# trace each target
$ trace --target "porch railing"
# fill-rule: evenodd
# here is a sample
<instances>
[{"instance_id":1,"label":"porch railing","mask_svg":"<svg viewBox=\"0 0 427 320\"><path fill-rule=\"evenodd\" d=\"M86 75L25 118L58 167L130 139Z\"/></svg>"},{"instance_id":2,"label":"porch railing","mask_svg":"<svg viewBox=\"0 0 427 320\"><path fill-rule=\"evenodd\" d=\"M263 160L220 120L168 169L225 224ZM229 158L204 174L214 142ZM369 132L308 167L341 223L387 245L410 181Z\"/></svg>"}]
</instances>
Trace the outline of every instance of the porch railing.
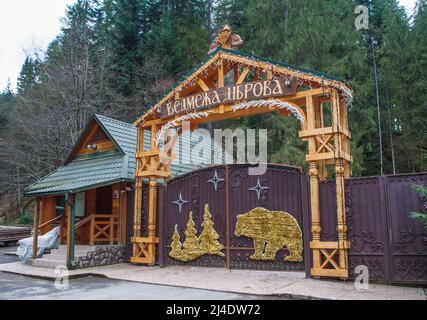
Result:
<instances>
[{"instance_id":1,"label":"porch railing","mask_svg":"<svg viewBox=\"0 0 427 320\"><path fill-rule=\"evenodd\" d=\"M45 228L43 227L51 226L58 223L61 225L62 225L62 222L64 219L63 215L59 215L43 223L38 226L38 231L42 230Z\"/></svg>"},{"instance_id":2,"label":"porch railing","mask_svg":"<svg viewBox=\"0 0 427 320\"><path fill-rule=\"evenodd\" d=\"M113 244L117 242L118 219L118 215L106 214L92 214L79 221L75 224L74 231L77 238L80 238L79 231L83 229L83 226L89 225L89 245L93 246L95 244L108 242L109 244ZM61 223L61 239L64 243L67 237L66 230L66 222Z\"/></svg>"}]
</instances>

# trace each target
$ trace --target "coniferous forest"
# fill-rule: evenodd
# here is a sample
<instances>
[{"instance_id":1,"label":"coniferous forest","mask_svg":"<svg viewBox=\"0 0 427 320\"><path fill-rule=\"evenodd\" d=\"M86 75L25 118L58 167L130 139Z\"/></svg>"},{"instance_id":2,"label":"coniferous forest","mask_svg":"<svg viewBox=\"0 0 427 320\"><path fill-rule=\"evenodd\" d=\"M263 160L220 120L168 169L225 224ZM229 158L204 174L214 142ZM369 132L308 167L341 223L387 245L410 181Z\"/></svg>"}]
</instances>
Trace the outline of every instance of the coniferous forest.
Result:
<instances>
[{"instance_id":1,"label":"coniferous forest","mask_svg":"<svg viewBox=\"0 0 427 320\"><path fill-rule=\"evenodd\" d=\"M245 41L239 50L342 77L354 89L354 102L348 107L349 123L352 135L351 149L354 160L352 167L353 176L417 172L427 170L427 0L418 0L414 13L410 16L395 0L105 0L76 0L75 4L68 8L63 18L61 31L45 51L33 48L23 64L16 90L11 90L12 84L0 90L0 194L2 203L7 203L16 212L22 211L21 189L60 166L94 112L129 122L147 109L149 104L172 86L175 81L205 58L211 42L220 28L227 24ZM269 128L268 153L270 162L290 164L305 167L305 143L298 138L298 122L293 118L269 114L209 125L233 128ZM354 11L358 4L369 7L369 29L356 30L354 22L357 16ZM378 105L380 118L381 145L379 141L378 119Z\"/></svg>"}]
</instances>

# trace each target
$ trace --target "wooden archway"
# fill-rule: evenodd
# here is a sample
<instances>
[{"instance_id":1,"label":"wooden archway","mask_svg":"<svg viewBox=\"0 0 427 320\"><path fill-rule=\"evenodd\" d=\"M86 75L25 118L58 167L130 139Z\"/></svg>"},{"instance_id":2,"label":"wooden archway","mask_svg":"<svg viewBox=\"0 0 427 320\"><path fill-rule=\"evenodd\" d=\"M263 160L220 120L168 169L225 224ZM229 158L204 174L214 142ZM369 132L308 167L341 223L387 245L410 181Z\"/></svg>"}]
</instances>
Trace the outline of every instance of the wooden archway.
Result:
<instances>
[{"instance_id":1,"label":"wooden archway","mask_svg":"<svg viewBox=\"0 0 427 320\"><path fill-rule=\"evenodd\" d=\"M346 84L334 77L257 57L235 50L234 45L242 43L239 36L232 34L231 29L226 26L219 34L211 47L211 52L205 61L196 68L134 123L138 127L137 161L135 191L134 234L132 240L134 244L131 263L155 264L155 251L159 240L156 236L156 211L157 183L158 179L167 180L171 176L169 163L160 160L172 157L170 149L167 154L162 154L158 143L159 137L172 128L179 127L183 121L189 121L191 130L203 123L279 111L283 115L293 114L300 120L301 126L299 137L308 143L308 153L305 160L309 162L312 240L310 244L313 260L311 276L348 277L348 248L345 206L344 179L349 177L351 159L349 144L350 134L348 130L346 104L352 97L352 91ZM327 174L326 166L333 166L335 171L338 241L320 241L320 231L319 180L325 179ZM148 229L145 237L141 237L142 186L144 178L149 180L148 212ZM151 141L149 150L144 150L144 134L147 129L150 133ZM330 109L331 118L328 124L324 116L325 109Z\"/></svg>"}]
</instances>

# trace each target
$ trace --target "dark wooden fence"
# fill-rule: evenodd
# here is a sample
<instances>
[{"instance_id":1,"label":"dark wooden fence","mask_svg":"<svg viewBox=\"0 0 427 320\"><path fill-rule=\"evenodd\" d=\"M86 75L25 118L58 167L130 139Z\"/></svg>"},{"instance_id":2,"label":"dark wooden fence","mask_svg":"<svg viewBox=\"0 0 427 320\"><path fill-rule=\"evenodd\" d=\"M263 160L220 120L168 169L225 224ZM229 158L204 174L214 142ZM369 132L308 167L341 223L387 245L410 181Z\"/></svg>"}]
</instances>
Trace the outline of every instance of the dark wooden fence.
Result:
<instances>
[{"instance_id":1,"label":"dark wooden fence","mask_svg":"<svg viewBox=\"0 0 427 320\"><path fill-rule=\"evenodd\" d=\"M157 252L157 261L161 264L188 264L192 265L273 270L305 270L309 272L311 264L308 246L310 237L309 187L308 178L296 168L284 166L270 165L265 176L260 177L262 185L270 186L257 200L254 192L247 190L257 184L257 176L247 176L247 166L221 166L200 170L172 179L168 184L167 188L159 187L158 205L158 234L160 241ZM423 210L423 202L415 191L413 185L427 185L427 173L389 176L354 178L346 180L346 207L348 230L348 237L352 245L349 254L350 277L355 278L354 269L359 265L367 265L370 279L385 283L427 284L427 234L420 223L409 218L410 212ZM278 253L278 258L274 261L254 261L247 258L253 247L252 240L234 236L235 216L248 211L257 206L264 207L270 210L282 210L290 212L297 219L304 233L304 263L289 263L283 261L284 250ZM180 226L181 235L188 219L189 210L193 211L195 223L200 233L204 203L209 203L220 242L225 245L229 242L228 259L217 256L204 256L192 262L180 262L169 257L171 238L175 224ZM335 185L334 181L320 182L321 238L326 241L337 239ZM131 256L132 246L130 241L133 231L133 197L131 192L128 197L127 224L127 255ZM147 189L144 194L142 222L143 230L146 230L147 204ZM180 213L176 204L180 191L183 199L190 202L184 204ZM215 169L219 178L224 179L218 183L216 192L213 183L207 182L214 177ZM227 225L230 234L227 240ZM226 180L226 169L229 175ZM228 197L228 209L226 203Z\"/></svg>"},{"instance_id":2,"label":"dark wooden fence","mask_svg":"<svg viewBox=\"0 0 427 320\"><path fill-rule=\"evenodd\" d=\"M427 174L409 174L402 175L353 178L346 181L346 212L348 228L348 237L352 245L349 254L350 277L355 277L354 270L357 265L366 265L369 270L370 279L390 283L402 283L423 284L427 283L427 234L420 223L410 218L410 211L422 211L424 204L414 189L412 185L427 185ZM320 184L320 198L322 218L321 224L322 228L321 236L323 240L337 240L336 223L335 181L327 181Z\"/></svg>"}]
</instances>

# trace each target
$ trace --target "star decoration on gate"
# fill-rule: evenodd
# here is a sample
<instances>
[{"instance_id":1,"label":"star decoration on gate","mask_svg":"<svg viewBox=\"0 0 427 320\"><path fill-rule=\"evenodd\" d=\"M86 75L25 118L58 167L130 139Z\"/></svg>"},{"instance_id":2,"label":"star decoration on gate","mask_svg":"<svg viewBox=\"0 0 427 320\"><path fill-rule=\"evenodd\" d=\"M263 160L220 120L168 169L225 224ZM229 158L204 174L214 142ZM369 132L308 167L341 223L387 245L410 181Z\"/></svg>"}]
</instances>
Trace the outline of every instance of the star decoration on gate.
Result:
<instances>
[{"instance_id":1,"label":"star decoration on gate","mask_svg":"<svg viewBox=\"0 0 427 320\"><path fill-rule=\"evenodd\" d=\"M213 183L214 185L215 191L217 191L218 183L224 181L225 179L218 177L217 170L215 170L215 173L213 178L207 181L209 183Z\"/></svg>"},{"instance_id":2,"label":"star decoration on gate","mask_svg":"<svg viewBox=\"0 0 427 320\"><path fill-rule=\"evenodd\" d=\"M175 204L179 207L179 213L181 213L183 204L188 203L188 201L187 200L183 200L181 192L179 194L179 199L175 201L171 202Z\"/></svg>"},{"instance_id":3,"label":"star decoration on gate","mask_svg":"<svg viewBox=\"0 0 427 320\"><path fill-rule=\"evenodd\" d=\"M257 199L260 200L261 193L264 189L265 190L269 189L269 187L265 187L261 186L260 180L258 176L257 185L255 187L249 188L249 191L256 191L257 193Z\"/></svg>"}]
</instances>

